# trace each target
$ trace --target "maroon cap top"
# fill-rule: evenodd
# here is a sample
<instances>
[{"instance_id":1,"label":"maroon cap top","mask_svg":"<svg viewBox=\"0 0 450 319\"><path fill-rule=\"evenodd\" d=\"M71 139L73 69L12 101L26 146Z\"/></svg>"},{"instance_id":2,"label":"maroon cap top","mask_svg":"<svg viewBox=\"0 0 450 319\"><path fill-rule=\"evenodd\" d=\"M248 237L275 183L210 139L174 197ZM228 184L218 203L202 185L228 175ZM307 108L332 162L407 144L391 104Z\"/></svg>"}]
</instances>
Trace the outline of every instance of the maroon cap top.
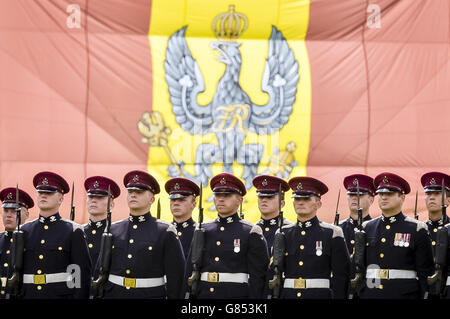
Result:
<instances>
[{"instance_id":1,"label":"maroon cap top","mask_svg":"<svg viewBox=\"0 0 450 319\"><path fill-rule=\"evenodd\" d=\"M86 179L84 183L85 188L88 196L108 196L108 185L110 188L111 194L113 198L118 198L121 192L119 186L113 180L103 176L93 176Z\"/></svg>"},{"instance_id":2,"label":"maroon cap top","mask_svg":"<svg viewBox=\"0 0 450 319\"><path fill-rule=\"evenodd\" d=\"M0 193L0 199L2 202L2 207L5 208L16 208L16 188L14 187L10 187L3 189ZM29 195L29 194L24 191L20 189L19 190L19 196L18 201L19 205L20 205L27 208L31 208L35 205L33 200Z\"/></svg>"},{"instance_id":3,"label":"maroon cap top","mask_svg":"<svg viewBox=\"0 0 450 319\"><path fill-rule=\"evenodd\" d=\"M328 192L328 188L325 184L318 180L314 178L310 177L295 177L290 179L288 183L293 192L292 198L307 198L313 196L318 196L319 198L323 195Z\"/></svg>"},{"instance_id":4,"label":"maroon cap top","mask_svg":"<svg viewBox=\"0 0 450 319\"><path fill-rule=\"evenodd\" d=\"M280 178L274 176L266 175L259 175L254 178L252 182L257 190L257 196L261 197L272 196L277 195L280 189L281 184L281 191L284 192L288 191L290 189L288 183L284 180Z\"/></svg>"},{"instance_id":5,"label":"maroon cap top","mask_svg":"<svg viewBox=\"0 0 450 319\"><path fill-rule=\"evenodd\" d=\"M243 196L246 194L246 189L244 183L238 178L231 174L227 173L222 173L213 177L210 182L210 187L214 193L237 193Z\"/></svg>"},{"instance_id":6,"label":"maroon cap top","mask_svg":"<svg viewBox=\"0 0 450 319\"><path fill-rule=\"evenodd\" d=\"M70 188L68 184L64 178L57 174L52 172L45 171L39 173L34 176L33 180L33 184L35 188L36 188L38 192L59 192L65 194L69 192Z\"/></svg>"},{"instance_id":7,"label":"maroon cap top","mask_svg":"<svg viewBox=\"0 0 450 319\"><path fill-rule=\"evenodd\" d=\"M170 199L183 198L193 195L194 197L200 195L200 189L198 185L192 181L185 178L179 177L177 178L173 178L165 183L165 189L168 194Z\"/></svg>"},{"instance_id":8,"label":"maroon cap top","mask_svg":"<svg viewBox=\"0 0 450 319\"><path fill-rule=\"evenodd\" d=\"M424 188L425 193L426 192L441 191L442 189L442 182L444 182L444 188L446 188L446 190L450 190L450 176L444 173L438 172L429 172L422 175L421 179L421 183Z\"/></svg>"},{"instance_id":9,"label":"maroon cap top","mask_svg":"<svg viewBox=\"0 0 450 319\"><path fill-rule=\"evenodd\" d=\"M376 188L376 194L380 193L399 192L407 195L410 191L410 185L406 180L399 176L395 174L387 172L384 172L375 177L374 184Z\"/></svg>"},{"instance_id":10,"label":"maroon cap top","mask_svg":"<svg viewBox=\"0 0 450 319\"><path fill-rule=\"evenodd\" d=\"M124 177L123 183L128 190L148 190L157 195L160 191L160 187L156 179L151 175L143 171L136 170L128 172Z\"/></svg>"},{"instance_id":11,"label":"maroon cap top","mask_svg":"<svg viewBox=\"0 0 450 319\"><path fill-rule=\"evenodd\" d=\"M355 174L347 176L344 179L343 184L347 191L347 194L352 195L357 195L357 186L359 183L359 192L362 194L366 194L375 195L375 188L373 178L369 176L361 174Z\"/></svg>"}]
</instances>

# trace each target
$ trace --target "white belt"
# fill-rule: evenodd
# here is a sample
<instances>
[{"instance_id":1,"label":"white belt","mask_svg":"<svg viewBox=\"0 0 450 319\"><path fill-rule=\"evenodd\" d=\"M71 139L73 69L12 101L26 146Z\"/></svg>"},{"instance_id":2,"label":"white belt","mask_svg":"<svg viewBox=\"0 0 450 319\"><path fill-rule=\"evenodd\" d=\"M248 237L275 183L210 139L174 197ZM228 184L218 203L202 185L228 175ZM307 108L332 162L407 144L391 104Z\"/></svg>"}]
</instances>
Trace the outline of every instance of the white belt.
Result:
<instances>
[{"instance_id":1,"label":"white belt","mask_svg":"<svg viewBox=\"0 0 450 319\"><path fill-rule=\"evenodd\" d=\"M242 283L248 283L248 279L249 275L246 273L227 273L207 272L203 272L200 277L201 281L214 282L221 282Z\"/></svg>"},{"instance_id":2,"label":"white belt","mask_svg":"<svg viewBox=\"0 0 450 319\"><path fill-rule=\"evenodd\" d=\"M330 286L330 280L328 279L307 279L299 278L295 279L291 278L285 278L283 288L300 289L321 288L329 288Z\"/></svg>"},{"instance_id":3,"label":"white belt","mask_svg":"<svg viewBox=\"0 0 450 319\"><path fill-rule=\"evenodd\" d=\"M72 281L72 275L69 273L54 273L52 274L42 274L38 275L30 274L24 274L23 277L23 283L26 284L39 284L37 285L52 283L65 282Z\"/></svg>"},{"instance_id":4,"label":"white belt","mask_svg":"<svg viewBox=\"0 0 450 319\"><path fill-rule=\"evenodd\" d=\"M165 282L164 277L150 278L132 278L124 277L112 274L110 274L108 280L113 283L120 286L130 288L148 288L162 286L166 283Z\"/></svg>"},{"instance_id":5,"label":"white belt","mask_svg":"<svg viewBox=\"0 0 450 319\"><path fill-rule=\"evenodd\" d=\"M447 277L446 286L450 286L450 276Z\"/></svg>"},{"instance_id":6,"label":"white belt","mask_svg":"<svg viewBox=\"0 0 450 319\"><path fill-rule=\"evenodd\" d=\"M375 269L371 268L366 270L366 278L373 279L418 279L416 271L410 270L388 269Z\"/></svg>"}]
</instances>

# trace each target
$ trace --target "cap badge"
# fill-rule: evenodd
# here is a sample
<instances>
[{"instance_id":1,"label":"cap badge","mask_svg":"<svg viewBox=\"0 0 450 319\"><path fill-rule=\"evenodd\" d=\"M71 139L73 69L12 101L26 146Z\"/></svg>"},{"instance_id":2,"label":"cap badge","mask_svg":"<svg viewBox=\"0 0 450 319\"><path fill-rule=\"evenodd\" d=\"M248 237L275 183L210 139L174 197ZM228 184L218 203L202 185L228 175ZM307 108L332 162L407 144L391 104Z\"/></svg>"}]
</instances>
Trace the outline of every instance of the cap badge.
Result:
<instances>
[{"instance_id":1,"label":"cap badge","mask_svg":"<svg viewBox=\"0 0 450 319\"><path fill-rule=\"evenodd\" d=\"M303 186L302 188L302 184L300 181L297 186L298 191L299 190L302 190Z\"/></svg>"},{"instance_id":2,"label":"cap badge","mask_svg":"<svg viewBox=\"0 0 450 319\"><path fill-rule=\"evenodd\" d=\"M384 176L383 181L382 179L383 183L387 184L389 181L387 177L388 176Z\"/></svg>"},{"instance_id":3,"label":"cap badge","mask_svg":"<svg viewBox=\"0 0 450 319\"><path fill-rule=\"evenodd\" d=\"M430 183L432 185L436 185L436 182L434 178L431 178Z\"/></svg>"},{"instance_id":4,"label":"cap badge","mask_svg":"<svg viewBox=\"0 0 450 319\"><path fill-rule=\"evenodd\" d=\"M263 187L264 186L267 186L268 184L267 180L265 178L262 182Z\"/></svg>"},{"instance_id":5,"label":"cap badge","mask_svg":"<svg viewBox=\"0 0 450 319\"><path fill-rule=\"evenodd\" d=\"M42 180L42 184L44 185L48 185L48 180L49 179L45 178Z\"/></svg>"},{"instance_id":6,"label":"cap badge","mask_svg":"<svg viewBox=\"0 0 450 319\"><path fill-rule=\"evenodd\" d=\"M94 188L98 188L99 186L99 185L98 181L95 181L93 185Z\"/></svg>"},{"instance_id":7,"label":"cap badge","mask_svg":"<svg viewBox=\"0 0 450 319\"><path fill-rule=\"evenodd\" d=\"M177 182L174 186L175 191L176 190L179 190L180 188L180 186Z\"/></svg>"},{"instance_id":8,"label":"cap badge","mask_svg":"<svg viewBox=\"0 0 450 319\"><path fill-rule=\"evenodd\" d=\"M358 180L356 177L353 181L353 185L356 185L354 186L358 185Z\"/></svg>"},{"instance_id":9,"label":"cap badge","mask_svg":"<svg viewBox=\"0 0 450 319\"><path fill-rule=\"evenodd\" d=\"M7 199L10 200L14 197L13 196L11 192L9 194L8 192Z\"/></svg>"},{"instance_id":10,"label":"cap badge","mask_svg":"<svg viewBox=\"0 0 450 319\"><path fill-rule=\"evenodd\" d=\"M221 185L225 185L226 183L226 179L224 178L222 178L220 182Z\"/></svg>"},{"instance_id":11,"label":"cap badge","mask_svg":"<svg viewBox=\"0 0 450 319\"><path fill-rule=\"evenodd\" d=\"M139 176L137 175L136 174L133 178L134 183L135 182L138 182L139 180Z\"/></svg>"}]
</instances>

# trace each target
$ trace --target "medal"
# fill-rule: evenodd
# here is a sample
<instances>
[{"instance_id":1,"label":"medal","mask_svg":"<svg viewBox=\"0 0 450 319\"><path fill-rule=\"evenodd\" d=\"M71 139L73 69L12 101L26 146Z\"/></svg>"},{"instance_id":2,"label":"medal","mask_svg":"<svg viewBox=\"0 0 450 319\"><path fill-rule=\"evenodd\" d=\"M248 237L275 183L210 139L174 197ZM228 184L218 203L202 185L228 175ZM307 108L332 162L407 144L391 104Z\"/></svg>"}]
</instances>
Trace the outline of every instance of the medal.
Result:
<instances>
[{"instance_id":1,"label":"medal","mask_svg":"<svg viewBox=\"0 0 450 319\"><path fill-rule=\"evenodd\" d=\"M405 241L404 245L405 247L409 247L410 240L410 236L412 235L409 234L405 234Z\"/></svg>"},{"instance_id":2,"label":"medal","mask_svg":"<svg viewBox=\"0 0 450 319\"><path fill-rule=\"evenodd\" d=\"M240 251L240 239L234 239L234 251L235 253L239 253Z\"/></svg>"},{"instance_id":3,"label":"medal","mask_svg":"<svg viewBox=\"0 0 450 319\"><path fill-rule=\"evenodd\" d=\"M400 238L399 234L400 235L399 233L395 233L394 244L394 246L399 246L399 236Z\"/></svg>"},{"instance_id":4,"label":"medal","mask_svg":"<svg viewBox=\"0 0 450 319\"><path fill-rule=\"evenodd\" d=\"M400 239L399 246L402 247L404 246L405 242L405 234L400 234Z\"/></svg>"},{"instance_id":5,"label":"medal","mask_svg":"<svg viewBox=\"0 0 450 319\"><path fill-rule=\"evenodd\" d=\"M317 256L321 256L322 254L322 241L316 241L316 254Z\"/></svg>"}]
</instances>

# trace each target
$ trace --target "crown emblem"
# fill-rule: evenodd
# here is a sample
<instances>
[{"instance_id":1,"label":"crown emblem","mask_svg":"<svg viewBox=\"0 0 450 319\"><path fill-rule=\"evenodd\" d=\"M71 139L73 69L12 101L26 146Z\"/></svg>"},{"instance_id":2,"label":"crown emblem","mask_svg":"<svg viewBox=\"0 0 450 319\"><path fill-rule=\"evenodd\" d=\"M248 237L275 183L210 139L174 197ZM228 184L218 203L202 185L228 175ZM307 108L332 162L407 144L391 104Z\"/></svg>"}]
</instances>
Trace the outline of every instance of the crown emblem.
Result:
<instances>
[{"instance_id":1,"label":"crown emblem","mask_svg":"<svg viewBox=\"0 0 450 319\"><path fill-rule=\"evenodd\" d=\"M13 196L11 192L9 194L8 192L7 199L10 200L14 197Z\"/></svg>"},{"instance_id":2,"label":"crown emblem","mask_svg":"<svg viewBox=\"0 0 450 319\"><path fill-rule=\"evenodd\" d=\"M384 176L383 180L382 180L384 184L385 182L385 184L389 182L388 178L386 177L388 176Z\"/></svg>"},{"instance_id":3,"label":"crown emblem","mask_svg":"<svg viewBox=\"0 0 450 319\"><path fill-rule=\"evenodd\" d=\"M95 181L93 185L94 188L98 188L99 186L99 185L98 181Z\"/></svg>"},{"instance_id":4,"label":"crown emblem","mask_svg":"<svg viewBox=\"0 0 450 319\"><path fill-rule=\"evenodd\" d=\"M46 178L44 178L42 182L43 185L48 185L48 179Z\"/></svg>"},{"instance_id":5,"label":"crown emblem","mask_svg":"<svg viewBox=\"0 0 450 319\"><path fill-rule=\"evenodd\" d=\"M136 174L133 178L134 183L135 182L138 182L139 180L139 176L137 175Z\"/></svg>"},{"instance_id":6,"label":"crown emblem","mask_svg":"<svg viewBox=\"0 0 450 319\"><path fill-rule=\"evenodd\" d=\"M358 180L356 177L353 181L353 185L357 186L358 184Z\"/></svg>"},{"instance_id":7,"label":"crown emblem","mask_svg":"<svg viewBox=\"0 0 450 319\"><path fill-rule=\"evenodd\" d=\"M226 183L226 179L224 178L223 177L220 181L221 186L222 185L225 185Z\"/></svg>"},{"instance_id":8,"label":"crown emblem","mask_svg":"<svg viewBox=\"0 0 450 319\"><path fill-rule=\"evenodd\" d=\"M233 42L247 29L248 25L248 18L244 14L236 12L234 5L230 5L228 12L217 15L214 19L212 23L212 29L215 35L219 41L224 41Z\"/></svg>"},{"instance_id":9,"label":"crown emblem","mask_svg":"<svg viewBox=\"0 0 450 319\"><path fill-rule=\"evenodd\" d=\"M180 188L180 186L177 182L174 186L175 191L176 190L179 190Z\"/></svg>"},{"instance_id":10,"label":"crown emblem","mask_svg":"<svg viewBox=\"0 0 450 319\"><path fill-rule=\"evenodd\" d=\"M263 187L264 186L267 186L268 184L267 180L265 178L262 182Z\"/></svg>"},{"instance_id":11,"label":"crown emblem","mask_svg":"<svg viewBox=\"0 0 450 319\"><path fill-rule=\"evenodd\" d=\"M436 182L434 178L431 178L430 183L432 185L436 185Z\"/></svg>"},{"instance_id":12,"label":"crown emblem","mask_svg":"<svg viewBox=\"0 0 450 319\"><path fill-rule=\"evenodd\" d=\"M302 184L300 181L297 186L298 191L299 190L302 190L303 189Z\"/></svg>"}]
</instances>

